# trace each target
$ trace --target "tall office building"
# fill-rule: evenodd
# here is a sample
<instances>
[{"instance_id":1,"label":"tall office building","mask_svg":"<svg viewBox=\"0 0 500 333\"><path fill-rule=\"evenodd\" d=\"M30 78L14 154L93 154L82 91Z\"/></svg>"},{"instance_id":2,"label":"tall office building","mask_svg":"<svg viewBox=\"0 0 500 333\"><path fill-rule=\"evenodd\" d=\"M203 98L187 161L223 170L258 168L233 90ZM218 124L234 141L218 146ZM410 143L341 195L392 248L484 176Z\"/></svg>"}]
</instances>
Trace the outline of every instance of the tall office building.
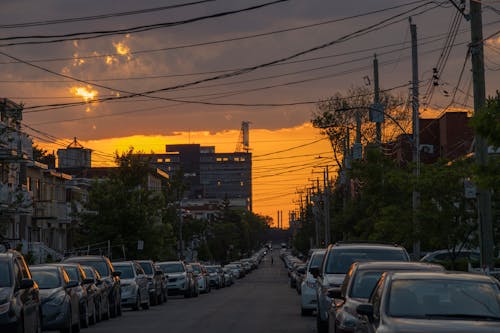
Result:
<instances>
[{"instance_id":1,"label":"tall office building","mask_svg":"<svg viewBox=\"0 0 500 333\"><path fill-rule=\"evenodd\" d=\"M186 202L196 203L221 202L227 199L233 207L242 208L252 211L252 182L251 178L252 172L252 154L248 152L217 153L214 146L201 146L197 144L181 144L177 145L166 145L166 154L153 154L151 158L155 166L167 172L171 178L181 175L188 187L182 199Z\"/></svg>"}]
</instances>

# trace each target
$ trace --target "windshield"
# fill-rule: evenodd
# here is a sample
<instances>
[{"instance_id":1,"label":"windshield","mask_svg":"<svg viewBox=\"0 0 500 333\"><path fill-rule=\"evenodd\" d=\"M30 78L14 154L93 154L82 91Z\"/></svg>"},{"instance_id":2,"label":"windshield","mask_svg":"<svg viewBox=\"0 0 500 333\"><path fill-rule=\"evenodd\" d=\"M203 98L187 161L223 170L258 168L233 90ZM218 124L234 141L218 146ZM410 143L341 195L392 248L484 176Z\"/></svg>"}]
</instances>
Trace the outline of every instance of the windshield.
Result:
<instances>
[{"instance_id":1,"label":"windshield","mask_svg":"<svg viewBox=\"0 0 500 333\"><path fill-rule=\"evenodd\" d=\"M325 254L325 252L321 252L317 253L314 253L311 258L310 261L309 270L312 268L318 267L320 266Z\"/></svg>"},{"instance_id":2,"label":"windshield","mask_svg":"<svg viewBox=\"0 0 500 333\"><path fill-rule=\"evenodd\" d=\"M94 270L92 268L88 267L82 267L82 270L83 268L85 275L89 278L95 279L93 278L95 278L94 274Z\"/></svg>"},{"instance_id":3,"label":"windshield","mask_svg":"<svg viewBox=\"0 0 500 333\"><path fill-rule=\"evenodd\" d=\"M11 279L11 273L9 263L6 261L0 261L0 287L11 287L12 284Z\"/></svg>"},{"instance_id":4,"label":"windshield","mask_svg":"<svg viewBox=\"0 0 500 333\"><path fill-rule=\"evenodd\" d=\"M94 267L99 273L101 276L106 277L110 275L111 275L107 264L104 260L82 260L78 261L81 265L85 265ZM77 262L77 261L72 261L71 259L66 262Z\"/></svg>"},{"instance_id":5,"label":"windshield","mask_svg":"<svg viewBox=\"0 0 500 333\"><path fill-rule=\"evenodd\" d=\"M346 274L352 263L358 261L408 261L408 257L406 256L405 252L397 248L393 249L381 248L374 249L364 248L357 248L355 249L335 249L329 254L325 272L328 274Z\"/></svg>"},{"instance_id":6,"label":"windshield","mask_svg":"<svg viewBox=\"0 0 500 333\"><path fill-rule=\"evenodd\" d=\"M139 262L140 265L143 269L145 273L145 274L150 275L154 274L152 265L148 262Z\"/></svg>"},{"instance_id":7,"label":"windshield","mask_svg":"<svg viewBox=\"0 0 500 333\"><path fill-rule=\"evenodd\" d=\"M116 271L120 271L121 273L120 278L123 279L129 279L134 278L134 271L132 265L128 264L114 264L114 267Z\"/></svg>"},{"instance_id":8,"label":"windshield","mask_svg":"<svg viewBox=\"0 0 500 333\"><path fill-rule=\"evenodd\" d=\"M62 283L59 273L57 269L32 269L31 271L33 279L38 285L40 289L52 289L60 287Z\"/></svg>"},{"instance_id":9,"label":"windshield","mask_svg":"<svg viewBox=\"0 0 500 333\"><path fill-rule=\"evenodd\" d=\"M185 272L184 267L182 263L171 263L169 264L159 264L159 265L163 272L167 273L172 273Z\"/></svg>"},{"instance_id":10,"label":"windshield","mask_svg":"<svg viewBox=\"0 0 500 333\"><path fill-rule=\"evenodd\" d=\"M65 266L64 268L68 275L70 279L70 280L79 281L80 281L77 267L73 267Z\"/></svg>"},{"instance_id":11,"label":"windshield","mask_svg":"<svg viewBox=\"0 0 500 333\"><path fill-rule=\"evenodd\" d=\"M474 281L452 280L424 279L426 280L397 280L393 281L390 291L388 303L388 315L395 317L402 317L425 318L434 317L465 318L494 318L500 320L500 289L492 283Z\"/></svg>"},{"instance_id":12,"label":"windshield","mask_svg":"<svg viewBox=\"0 0 500 333\"><path fill-rule=\"evenodd\" d=\"M375 287L383 272L367 271L362 271L355 274L353 282L350 297L357 298L364 298L368 299L370 297L371 293Z\"/></svg>"}]
</instances>

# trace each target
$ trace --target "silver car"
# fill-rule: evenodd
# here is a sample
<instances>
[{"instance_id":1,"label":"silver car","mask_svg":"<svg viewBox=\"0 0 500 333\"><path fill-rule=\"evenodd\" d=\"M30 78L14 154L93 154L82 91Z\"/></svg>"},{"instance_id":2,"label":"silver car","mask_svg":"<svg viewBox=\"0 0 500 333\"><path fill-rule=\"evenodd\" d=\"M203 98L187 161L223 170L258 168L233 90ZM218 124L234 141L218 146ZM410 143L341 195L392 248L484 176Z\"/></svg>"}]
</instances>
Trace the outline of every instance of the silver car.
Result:
<instances>
[{"instance_id":1,"label":"silver car","mask_svg":"<svg viewBox=\"0 0 500 333\"><path fill-rule=\"evenodd\" d=\"M142 307L144 309L149 309L150 305L149 288L148 278L141 266L136 261L127 261L123 262L112 263L116 271L121 272L120 278L121 282L121 302L122 306L130 307L134 310L138 310Z\"/></svg>"}]
</instances>

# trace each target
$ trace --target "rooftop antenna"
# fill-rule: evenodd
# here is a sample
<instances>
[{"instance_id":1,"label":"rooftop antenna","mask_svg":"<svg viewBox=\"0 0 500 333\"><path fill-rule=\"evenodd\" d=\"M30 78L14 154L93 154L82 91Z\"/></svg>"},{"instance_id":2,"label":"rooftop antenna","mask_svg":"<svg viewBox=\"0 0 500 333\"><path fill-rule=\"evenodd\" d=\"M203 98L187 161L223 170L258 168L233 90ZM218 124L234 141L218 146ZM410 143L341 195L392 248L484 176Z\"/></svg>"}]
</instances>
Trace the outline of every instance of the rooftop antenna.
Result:
<instances>
[{"instance_id":1,"label":"rooftop antenna","mask_svg":"<svg viewBox=\"0 0 500 333\"><path fill-rule=\"evenodd\" d=\"M244 152L248 153L249 152L251 148L249 146L249 126L250 122L248 121L242 121L241 126L241 128L238 141L236 147L235 151L238 152Z\"/></svg>"}]
</instances>

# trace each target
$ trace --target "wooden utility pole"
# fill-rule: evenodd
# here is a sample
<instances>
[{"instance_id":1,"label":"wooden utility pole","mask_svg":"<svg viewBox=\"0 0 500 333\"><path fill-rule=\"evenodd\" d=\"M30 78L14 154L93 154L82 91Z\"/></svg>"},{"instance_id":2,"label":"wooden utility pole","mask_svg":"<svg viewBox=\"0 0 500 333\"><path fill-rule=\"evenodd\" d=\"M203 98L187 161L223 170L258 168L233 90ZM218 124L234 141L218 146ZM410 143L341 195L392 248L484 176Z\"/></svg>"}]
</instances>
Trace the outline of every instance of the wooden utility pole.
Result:
<instances>
[{"instance_id":1,"label":"wooden utility pole","mask_svg":"<svg viewBox=\"0 0 500 333\"><path fill-rule=\"evenodd\" d=\"M483 38L482 27L482 6L480 1L470 0L471 43L470 47L473 78L474 104L474 114L476 115L480 113L485 105L486 99L484 64ZM493 246L494 248L492 221L491 204L491 193L489 189L478 187L477 197L478 205L478 220L480 231L480 241L481 267L494 269L493 256ZM476 161L479 166L486 166L488 158L488 148L486 139L476 134L475 139L475 153Z\"/></svg>"},{"instance_id":2,"label":"wooden utility pole","mask_svg":"<svg viewBox=\"0 0 500 333\"><path fill-rule=\"evenodd\" d=\"M410 17L411 47L412 45L412 103L413 125L413 154L414 172L417 182L420 175L420 142L419 109L419 89L418 66L417 32L417 28L414 23L413 25ZM417 214L420 204L420 193L414 188L412 195L413 221L413 228L414 232L413 237L413 254L416 260L420 260L420 224L418 220Z\"/></svg>"},{"instance_id":3,"label":"wooden utility pole","mask_svg":"<svg viewBox=\"0 0 500 333\"><path fill-rule=\"evenodd\" d=\"M374 55L373 65L374 75L374 105L379 106L380 104L380 93L379 82L378 61L376 55ZM382 136L382 132L381 128L382 122L377 120L376 125L376 140L377 144L381 144Z\"/></svg>"}]
</instances>

